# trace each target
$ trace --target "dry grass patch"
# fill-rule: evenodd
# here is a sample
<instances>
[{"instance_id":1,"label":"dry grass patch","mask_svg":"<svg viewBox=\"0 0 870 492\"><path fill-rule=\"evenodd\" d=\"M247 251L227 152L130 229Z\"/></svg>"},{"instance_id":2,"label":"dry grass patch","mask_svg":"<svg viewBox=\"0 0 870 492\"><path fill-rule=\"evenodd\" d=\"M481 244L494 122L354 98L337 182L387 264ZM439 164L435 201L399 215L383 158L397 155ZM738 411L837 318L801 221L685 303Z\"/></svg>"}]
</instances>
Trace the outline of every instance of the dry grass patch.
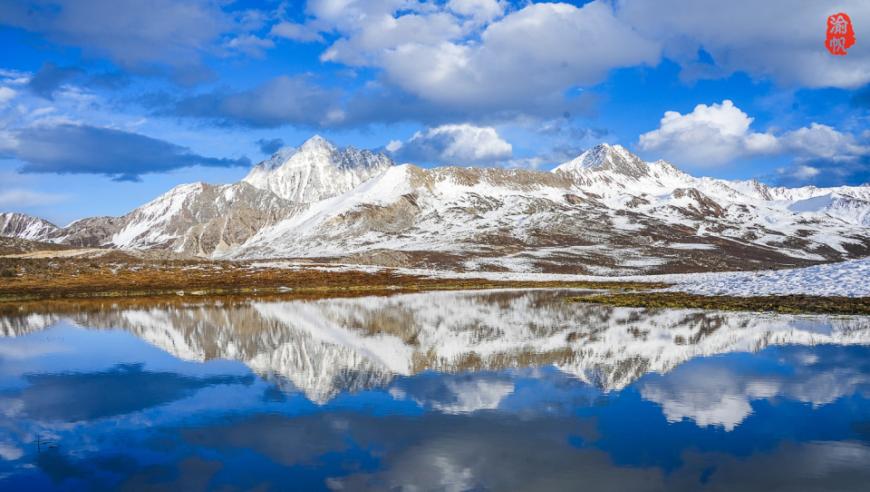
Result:
<instances>
[{"instance_id":1,"label":"dry grass patch","mask_svg":"<svg viewBox=\"0 0 870 492\"><path fill-rule=\"evenodd\" d=\"M798 295L746 297L730 296L708 296L676 292L635 292L629 293L598 294L568 298L572 302L595 303L621 307L721 310L725 311L745 311L772 312L786 314L825 314L848 315L870 315L870 297L833 297Z\"/></svg>"},{"instance_id":2,"label":"dry grass patch","mask_svg":"<svg viewBox=\"0 0 870 492\"><path fill-rule=\"evenodd\" d=\"M121 254L111 253L103 257L86 259L64 258L39 259L27 258L0 258L0 271L6 272L0 280L0 301L21 301L43 299L120 297L148 297L184 294L198 296L221 295L263 295L292 293L298 296L329 297L340 295L363 295L421 291L505 288L573 288L617 290L622 291L665 286L660 284L617 282L568 282L490 281L482 279L443 279L398 274L388 269L369 272L354 270L326 270L310 268L256 268L246 262L195 261L187 260L140 260Z\"/></svg>"}]
</instances>

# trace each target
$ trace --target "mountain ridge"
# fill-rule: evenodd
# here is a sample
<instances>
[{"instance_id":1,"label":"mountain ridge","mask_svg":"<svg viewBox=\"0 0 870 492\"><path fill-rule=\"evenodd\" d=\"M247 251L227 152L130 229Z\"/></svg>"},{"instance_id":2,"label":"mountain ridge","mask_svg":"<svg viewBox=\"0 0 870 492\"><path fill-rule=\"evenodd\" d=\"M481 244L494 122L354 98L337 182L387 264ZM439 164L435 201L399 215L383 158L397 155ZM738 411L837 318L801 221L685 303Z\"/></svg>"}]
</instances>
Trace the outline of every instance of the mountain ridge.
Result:
<instances>
[{"instance_id":1,"label":"mountain ridge","mask_svg":"<svg viewBox=\"0 0 870 492\"><path fill-rule=\"evenodd\" d=\"M253 167L243 181L257 188L270 191L289 201L304 203L309 203L321 200L349 190L393 165L393 161L384 155L365 150L358 150L352 147L341 149L318 135L316 135L302 144L298 149L285 148L281 149L268 159Z\"/></svg>"},{"instance_id":2,"label":"mountain ridge","mask_svg":"<svg viewBox=\"0 0 870 492\"><path fill-rule=\"evenodd\" d=\"M327 257L351 262L383 264L386 257L390 266L426 266L443 268L613 274L783 267L849 259L870 254L870 187L798 188L771 187L754 180L736 181L692 176L663 161L645 162L622 146L600 144L549 171L449 166L426 169L409 164L396 165L388 156L350 147L342 149L316 135L297 148L284 148L254 167L241 182L225 185L183 184L123 216L82 219L63 228L18 214L13 222L0 214L0 233L66 244L134 249L164 249L187 255L224 259L292 257Z\"/></svg>"}]
</instances>

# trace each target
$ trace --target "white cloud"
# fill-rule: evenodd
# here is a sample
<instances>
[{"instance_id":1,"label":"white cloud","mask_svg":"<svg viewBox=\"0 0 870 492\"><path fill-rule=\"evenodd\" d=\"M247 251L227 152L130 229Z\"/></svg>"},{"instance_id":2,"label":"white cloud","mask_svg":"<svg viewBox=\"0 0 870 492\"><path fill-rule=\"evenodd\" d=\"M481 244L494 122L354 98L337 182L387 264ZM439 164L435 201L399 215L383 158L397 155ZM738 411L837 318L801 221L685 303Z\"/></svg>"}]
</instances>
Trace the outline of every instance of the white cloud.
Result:
<instances>
[{"instance_id":1,"label":"white cloud","mask_svg":"<svg viewBox=\"0 0 870 492\"><path fill-rule=\"evenodd\" d=\"M764 155L789 156L793 161L791 166L777 169L778 177L783 184L798 185L811 182L823 185L831 185L846 182L859 184L866 182L870 166L870 144L863 133L858 137L851 133L840 131L830 126L813 122L808 126L776 134L772 132L761 133L751 130L753 119L727 99L720 104L698 104L691 113L684 114L674 111L666 111L658 128L639 136L639 148L682 165L698 167L721 165L740 158Z\"/></svg>"},{"instance_id":2,"label":"white cloud","mask_svg":"<svg viewBox=\"0 0 870 492\"><path fill-rule=\"evenodd\" d=\"M654 2L643 0L619 0L616 7L618 17L648 37L663 42L666 55L682 64L687 79L723 77L737 71L744 71L757 78L771 78L781 84L811 87L837 87L854 88L870 82L870 50L853 48L846 57L831 56L823 46L826 16L839 11L848 12L859 39L870 37L870 2L863 0L840 0L833 6L830 2L782 0L725 0L662 0ZM700 47L711 55L715 64L702 63L698 57Z\"/></svg>"},{"instance_id":3,"label":"white cloud","mask_svg":"<svg viewBox=\"0 0 870 492\"><path fill-rule=\"evenodd\" d=\"M663 55L681 64L683 79L724 77L739 71L788 86L825 87L857 87L870 81L870 50L853 49L847 57L831 57L823 47L824 22L830 8L823 2L805 2L796 8L792 0L771 0L760 5L755 0L715 1L710 0L649 2L640 0L594 0L580 7L562 3L529 3L517 6L501 0L451 0L444 2L420 2L413 0L309 0L306 12L309 17L300 23L283 23L275 26L272 33L303 41L319 40L322 35L334 40L321 55L321 60L379 70L377 82L390 92L437 107L439 112L463 111L462 121L484 115L493 120L528 115L548 118L577 111L567 93L599 83L615 68L657 64ZM859 40L870 24L870 2L847 0L838 5L850 12ZM762 135L760 140L743 142L765 149L771 141ZM712 56L712 64L699 54L702 49ZM709 158L722 160L714 150Z\"/></svg>"},{"instance_id":4,"label":"white cloud","mask_svg":"<svg viewBox=\"0 0 870 492\"><path fill-rule=\"evenodd\" d=\"M0 207L24 207L48 205L55 204L63 201L67 198L65 195L37 192L24 189L10 189L8 190L0 190Z\"/></svg>"},{"instance_id":5,"label":"white cloud","mask_svg":"<svg viewBox=\"0 0 870 492\"><path fill-rule=\"evenodd\" d=\"M446 111L461 108L469 114L485 114L496 119L528 113L550 117L572 111L565 91L597 84L614 68L657 64L663 53L681 65L684 79L723 77L740 70L753 77L771 79L783 85L854 87L870 82L870 51L854 50L848 57L831 57L821 42L828 6L810 1L796 8L791 0L772 0L761 5L749 0L729 2L665 0L665 4L636 0L594 1L578 7L564 3L531 3L517 8L499 0L453 0L443 3L423 3L410 0L311 0L306 11L311 17L302 23L287 26L289 38L315 40L316 31L339 36L320 56L325 61L380 69L379 81ZM859 36L870 23L870 3L847 0L842 8L848 7ZM771 140L761 134L758 141L749 136L745 144L766 149ZM713 57L713 64L700 60L699 50L704 49ZM723 149L708 156L721 162Z\"/></svg>"},{"instance_id":6,"label":"white cloud","mask_svg":"<svg viewBox=\"0 0 870 492\"><path fill-rule=\"evenodd\" d=\"M248 34L235 37L226 43L226 47L232 50L246 54L250 56L259 57L263 55L264 50L274 47L274 43L271 39L263 38Z\"/></svg>"},{"instance_id":7,"label":"white cloud","mask_svg":"<svg viewBox=\"0 0 870 492\"><path fill-rule=\"evenodd\" d=\"M501 138L493 127L479 127L468 124L450 124L428 129L424 131L415 133L411 139L404 143L392 141L386 147L398 160L414 162L443 163L460 165L486 163L509 159L512 154L512 145Z\"/></svg>"},{"instance_id":8,"label":"white cloud","mask_svg":"<svg viewBox=\"0 0 870 492\"><path fill-rule=\"evenodd\" d=\"M317 28L310 24L303 24L288 22L282 22L273 26L270 31L270 35L284 38L302 42L318 42L323 40Z\"/></svg>"},{"instance_id":9,"label":"white cloud","mask_svg":"<svg viewBox=\"0 0 870 492\"><path fill-rule=\"evenodd\" d=\"M860 156L870 154L870 146L859 144L853 135L841 132L827 125L813 123L809 126L785 133L781 139L786 148L806 158L820 158L834 161L853 160Z\"/></svg>"},{"instance_id":10,"label":"white cloud","mask_svg":"<svg viewBox=\"0 0 870 492\"><path fill-rule=\"evenodd\" d=\"M386 52L379 59L388 79L408 92L436 102L457 105L509 107L525 104L533 105L540 100L562 100L565 89L601 82L612 68L646 63L653 64L658 61L658 48L613 17L610 7L601 3L592 3L580 8L565 4L535 4L509 14L497 22L491 24L480 34L480 42L443 42L436 44L408 43Z\"/></svg>"},{"instance_id":11,"label":"white cloud","mask_svg":"<svg viewBox=\"0 0 870 492\"><path fill-rule=\"evenodd\" d=\"M598 83L614 68L659 62L659 44L645 39L615 17L610 4L598 1L579 7L566 4L531 4L506 14L506 3L493 0L454 0L445 4L434 4L400 1L369 2L360 0L318 0L309 3L308 12L314 17L306 23L318 25L322 32L337 32L339 36L320 57L325 61L382 69L385 82L427 102L442 105L442 110L461 108L468 111L527 112L546 107L551 114L561 114L572 107L564 96L566 89Z\"/></svg>"},{"instance_id":12,"label":"white cloud","mask_svg":"<svg viewBox=\"0 0 870 492\"><path fill-rule=\"evenodd\" d=\"M402 146L403 145L401 141L397 140L392 140L385 146L385 150L389 152L395 152L399 150Z\"/></svg>"},{"instance_id":13,"label":"white cloud","mask_svg":"<svg viewBox=\"0 0 870 492\"><path fill-rule=\"evenodd\" d=\"M2 108L17 95L16 91L8 87L0 86L0 108Z\"/></svg>"},{"instance_id":14,"label":"white cloud","mask_svg":"<svg viewBox=\"0 0 870 492\"><path fill-rule=\"evenodd\" d=\"M478 22L487 22L499 17L504 13L505 8L504 4L496 0L450 0L447 4L447 8L451 11L462 16L470 17Z\"/></svg>"},{"instance_id":15,"label":"white cloud","mask_svg":"<svg viewBox=\"0 0 870 492\"><path fill-rule=\"evenodd\" d=\"M721 104L697 105L693 111L684 115L674 111L667 111L661 120L659 128L641 135L639 141L640 148L646 151L655 152L664 157L678 162L699 166L713 166L729 162L738 157L776 152L780 148L776 137L768 133L757 133L749 130L753 119L737 107L729 100L724 100Z\"/></svg>"},{"instance_id":16,"label":"white cloud","mask_svg":"<svg viewBox=\"0 0 870 492\"><path fill-rule=\"evenodd\" d=\"M807 165L798 165L791 168L779 168L778 172L781 178L785 178L790 181L803 182L809 181L817 177L822 172L818 168Z\"/></svg>"},{"instance_id":17,"label":"white cloud","mask_svg":"<svg viewBox=\"0 0 870 492\"><path fill-rule=\"evenodd\" d=\"M790 167L777 169L780 182L791 185L798 185L810 183L828 185L845 183L862 184L870 182L870 143L863 133L860 139L853 134L839 131L829 126L813 122L810 126L784 133L780 139L783 150L794 156L795 161Z\"/></svg>"},{"instance_id":18,"label":"white cloud","mask_svg":"<svg viewBox=\"0 0 870 492\"><path fill-rule=\"evenodd\" d=\"M391 51L407 46L436 46L443 42L461 37L464 31L455 17L447 13L424 14L408 14L398 17L388 14L367 18L349 32L346 38L337 40L320 58L325 61L339 62L351 65L381 64L382 57Z\"/></svg>"}]
</instances>

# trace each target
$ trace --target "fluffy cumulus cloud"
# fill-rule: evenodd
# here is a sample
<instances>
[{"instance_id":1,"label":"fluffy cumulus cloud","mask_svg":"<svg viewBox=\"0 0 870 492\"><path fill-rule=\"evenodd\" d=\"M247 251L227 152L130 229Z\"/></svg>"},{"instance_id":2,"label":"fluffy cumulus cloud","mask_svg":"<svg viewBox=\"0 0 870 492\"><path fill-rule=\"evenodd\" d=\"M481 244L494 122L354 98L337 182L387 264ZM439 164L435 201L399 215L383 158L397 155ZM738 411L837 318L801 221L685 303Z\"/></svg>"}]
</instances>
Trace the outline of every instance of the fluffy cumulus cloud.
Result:
<instances>
[{"instance_id":1,"label":"fluffy cumulus cloud","mask_svg":"<svg viewBox=\"0 0 870 492\"><path fill-rule=\"evenodd\" d=\"M372 46L353 35L338 42L325 53L326 57L351 63L359 62L359 58L342 57L346 45L368 54L367 63L380 67L389 81L408 92L439 104L456 105L492 110L524 110L541 103L551 106L559 113L558 104L564 104L564 92L571 87L589 85L602 81L611 68L658 62L658 50L656 45L638 36L632 29L618 21L607 4L592 3L580 8L565 4L535 4L511 13L487 26L479 35L479 40L456 41L452 39L461 32L444 26L429 32L423 43L416 36L402 35L390 40L389 45Z\"/></svg>"},{"instance_id":2,"label":"fluffy cumulus cloud","mask_svg":"<svg viewBox=\"0 0 870 492\"><path fill-rule=\"evenodd\" d=\"M161 64L175 67L182 77L195 81L204 74L200 62L205 55L235 52L257 57L275 48L278 40L322 43L321 61L371 69L369 84L383 84L385 93L415 100L406 115L398 108L387 108L388 116L372 113L355 118L350 110L346 119L320 118L330 124L367 123L403 117L440 125L431 114L463 112L464 118L451 121L491 121L530 115L547 118L574 111L575 101L565 94L600 83L613 68L655 65L664 56L680 64L687 79L722 77L740 71L785 85L811 87L857 87L870 81L870 50L855 49L846 57L831 57L822 47L824 20L831 9L825 2L772 0L759 5L755 1L595 0L578 7L567 3L527 3L498 0L320 0L276 5L272 11L245 10L232 2L210 0L137 2L133 0L31 0L0 4L0 22L42 34L47 40L82 48L86 54L107 58L126 68ZM870 36L870 2L845 0L836 7L851 14L859 39ZM237 111L222 111L224 118L261 126L264 120L295 124L300 118L268 116L241 102ZM285 92L282 99L315 99L330 89L309 90L299 93ZM46 72L48 92L55 84Z\"/></svg>"},{"instance_id":3,"label":"fluffy cumulus cloud","mask_svg":"<svg viewBox=\"0 0 870 492\"><path fill-rule=\"evenodd\" d=\"M430 125L459 121L487 122L529 116L546 118L588 112L591 99L582 93L567 97L569 90L602 82L612 68L658 63L660 49L657 43L646 39L615 17L611 4L596 1L581 7L564 4L535 4L512 9L507 2L492 0L452 0L443 4L411 1L311 0L306 7L307 17L302 20L280 20L271 26L269 36L301 42L329 42L320 55L322 63L374 69L376 76L352 90L325 89L309 77L278 76L256 88L240 92L225 91L183 100L172 112L181 116L202 117L227 123L261 127L294 124L313 126L349 126L398 121L418 121Z\"/></svg>"},{"instance_id":4,"label":"fluffy cumulus cloud","mask_svg":"<svg viewBox=\"0 0 870 492\"><path fill-rule=\"evenodd\" d=\"M385 147L398 161L463 165L490 163L511 159L512 154L512 145L501 138L494 128L473 126L469 124L450 124L428 129L415 133L407 142L392 141Z\"/></svg>"},{"instance_id":5,"label":"fluffy cumulus cloud","mask_svg":"<svg viewBox=\"0 0 870 492\"><path fill-rule=\"evenodd\" d=\"M641 135L639 141L640 148L678 162L691 164L697 166L709 166L723 164L742 156L776 152L778 145L777 138L770 134L753 132L749 129L753 119L737 107L729 100L725 100L721 103L708 105L698 104L691 113L684 114L674 111L667 111L661 120L659 128Z\"/></svg>"},{"instance_id":6,"label":"fluffy cumulus cloud","mask_svg":"<svg viewBox=\"0 0 870 492\"><path fill-rule=\"evenodd\" d=\"M809 159L822 159L834 161L851 161L857 156L870 154L870 142L861 143L854 135L841 132L827 125L812 123L810 126L787 132L781 138L783 145Z\"/></svg>"},{"instance_id":7,"label":"fluffy cumulus cloud","mask_svg":"<svg viewBox=\"0 0 870 492\"><path fill-rule=\"evenodd\" d=\"M321 63L311 73L278 75L271 71L251 70L252 74L271 73L271 79L234 77L239 85L214 85L147 100L153 116L185 117L221 126L339 128L412 121L430 128L390 147L397 155L419 162L481 163L511 160L512 149L491 126L542 124L591 112L598 90L592 90L618 68L658 65L663 58L678 63L684 80L723 78L738 72L788 88L857 88L870 83L870 51L857 44L846 57L832 57L823 49L825 18L835 9L850 13L859 40L870 37L870 2L843 0L834 9L824 2L781 0L764 1L593 0L579 6L562 2L515 2L504 0L315 0L271 3L258 12L235 2L208 0L139 2L134 0L29 0L0 3L0 24L36 33L45 44L79 48L84 57L74 66L45 65L21 84L0 86L0 109L9 110L24 93L54 107L40 107L39 124L20 125L14 132L0 122L0 150L14 147L16 155L29 156L25 170L64 168L47 164L21 136L68 138L74 130L115 142L100 125L118 127L113 119L92 120L93 92L86 91L99 81L90 71L96 61L121 75L171 72L179 82L198 82L209 75L208 64L221 71L220 58L233 54L257 58L299 42L312 43ZM793 156L794 165L779 173L795 180L819 180L833 175L849 183L867 179L869 135L853 134L817 123L791 131L753 129L753 118L728 101L699 105L687 113L666 112L657 128L640 136L639 147L653 155L696 166L716 166L751 156ZM572 154L580 145L566 135L553 144L552 156ZM196 154L163 150L170 168ZM55 109L59 98L78 98L78 110L69 112ZM140 171L99 172L116 176L137 176ZM216 165L230 165L231 160L202 158ZM149 82L142 92L167 90ZM866 103L866 94L853 97L856 107ZM86 169L85 162L69 163L68 169ZM106 72L106 84L121 80ZM275 146L263 141L264 153Z\"/></svg>"},{"instance_id":8,"label":"fluffy cumulus cloud","mask_svg":"<svg viewBox=\"0 0 870 492\"><path fill-rule=\"evenodd\" d=\"M723 165L740 158L764 155L792 157L793 165L779 170L777 178L785 184L839 184L843 183L860 184L870 181L870 140L864 134L857 136L819 123L780 133L762 133L751 130L753 119L729 100L709 105L698 104L692 112L684 114L668 110L661 119L659 128L640 135L638 145L643 150L686 166L699 167Z\"/></svg>"},{"instance_id":9,"label":"fluffy cumulus cloud","mask_svg":"<svg viewBox=\"0 0 870 492\"><path fill-rule=\"evenodd\" d=\"M5 149L3 157L17 158L24 163L20 170L24 173L93 174L106 175L118 180L136 180L141 174L165 172L180 168L194 166L226 167L251 165L248 159L230 159L207 157L195 153L187 148L140 134L114 129L83 125L62 124L51 126L35 126L16 130L13 134L15 138L14 145Z\"/></svg>"},{"instance_id":10,"label":"fluffy cumulus cloud","mask_svg":"<svg viewBox=\"0 0 870 492\"><path fill-rule=\"evenodd\" d=\"M366 106L355 93L348 98L364 111L347 110L349 121L364 122L405 119L414 119L437 124L433 114L463 114L466 119L500 119L530 114L552 117L569 112L574 113L586 102L565 97L567 90L601 82L612 68L657 63L660 51L657 43L639 36L632 28L616 18L611 4L597 1L581 7L565 4L532 4L518 8L499 0L451 0L443 3L400 0L375 1L357 0L310 0L306 6L307 18L301 21L282 21L272 26L271 36L305 42L330 40L320 57L323 62L374 69L377 75L363 90L365 98L383 93L395 98L412 99L414 104L387 108L388 115L365 111ZM372 85L381 87L380 91L370 91Z\"/></svg>"},{"instance_id":11,"label":"fluffy cumulus cloud","mask_svg":"<svg viewBox=\"0 0 870 492\"><path fill-rule=\"evenodd\" d=\"M477 22L487 22L499 17L503 14L506 6L504 1L494 0L450 0L447 4L447 8L458 15L468 17Z\"/></svg>"},{"instance_id":12,"label":"fluffy cumulus cloud","mask_svg":"<svg viewBox=\"0 0 870 492\"><path fill-rule=\"evenodd\" d=\"M690 79L722 77L741 70L754 77L772 79L780 84L810 87L835 87L854 88L870 82L870 50L853 49L846 57L831 57L823 47L827 16L840 11L850 14L858 38L870 36L870 3L862 0L848 0L832 3L809 0L769 0L762 2L751 0L698 0L689 2L680 0L649 1L645 0L618 0L617 5L618 17L645 36L663 42L665 55L683 65L684 76ZM701 48L711 56L712 63L699 59L698 53Z\"/></svg>"},{"instance_id":13,"label":"fluffy cumulus cloud","mask_svg":"<svg viewBox=\"0 0 870 492\"><path fill-rule=\"evenodd\" d=\"M309 0L301 11L279 6L274 12L235 12L219 1L197 0L180 6L168 0L159 0L157 5L106 8L106 0L76 2L57 0L57 12L49 16L42 0L32 0L28 10L26 4L0 7L0 21L45 34L50 39L74 44L128 66L151 63L188 64L219 48L258 57L274 47L279 39L323 44L320 59L328 67L334 64L366 69L366 82L341 93L303 76L280 76L246 91L228 89L183 101L176 113L249 126L307 125L312 126L344 126L411 120L436 125L453 121L473 121L486 124L529 116L545 119L582 112L588 101L566 96L604 81L614 68L656 65L664 56L679 63L687 79L723 77L738 71L789 86L822 87L857 87L870 81L870 51L855 50L846 57L830 57L819 42L829 8L819 2L803 2L799 7L789 0L772 0L760 6L751 1L648 2L643 0L594 0L578 7L567 3L513 3L501 0L452 0L441 2L406 0ZM851 14L859 36L870 24L870 3L848 0L841 6Z\"/></svg>"},{"instance_id":14,"label":"fluffy cumulus cloud","mask_svg":"<svg viewBox=\"0 0 870 492\"><path fill-rule=\"evenodd\" d=\"M501 118L532 114L548 118L571 110L572 101L564 96L573 88L590 87L604 80L613 68L657 64L663 55L681 64L684 79L719 78L740 71L787 86L822 87L857 87L870 81L870 51L856 51L848 57L830 57L820 42L829 8L817 2L804 2L797 6L789 0L773 0L760 6L751 0L687 2L668 0L664 4L641 0L593 1L579 7L565 3L532 3L520 6L496 0L452 0L442 3L395 0L374 2L363 0L309 0L304 22L283 22L274 26L272 34L302 41L330 41L321 55L322 61L376 69L388 92L401 92L448 113L462 107L468 118ZM870 3L851 0L841 6L850 13L859 32L870 24ZM418 118L427 112L418 108L409 117Z\"/></svg>"}]
</instances>

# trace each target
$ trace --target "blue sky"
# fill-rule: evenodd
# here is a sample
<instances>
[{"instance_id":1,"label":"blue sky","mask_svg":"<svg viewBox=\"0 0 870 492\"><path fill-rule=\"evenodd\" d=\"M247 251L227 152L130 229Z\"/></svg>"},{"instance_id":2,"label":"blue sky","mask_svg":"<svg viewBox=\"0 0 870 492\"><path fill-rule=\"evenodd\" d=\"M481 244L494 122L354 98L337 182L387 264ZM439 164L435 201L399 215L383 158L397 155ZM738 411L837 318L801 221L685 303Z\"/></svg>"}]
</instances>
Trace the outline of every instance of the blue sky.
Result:
<instances>
[{"instance_id":1,"label":"blue sky","mask_svg":"<svg viewBox=\"0 0 870 492\"><path fill-rule=\"evenodd\" d=\"M183 182L235 182L278 145L296 146L316 132L342 145L384 150L398 160L425 165L490 165L548 169L599 142L620 143L648 160L663 158L694 174L730 178L755 178L777 185L854 185L870 182L870 2L736 1L623 0L563 3L510 2L495 0L374 0L244 1L24 0L0 2L0 195L0 210L32 213L62 224L88 215L120 215ZM831 56L824 47L827 17L840 11L850 15L858 41L845 56Z\"/></svg>"}]
</instances>

